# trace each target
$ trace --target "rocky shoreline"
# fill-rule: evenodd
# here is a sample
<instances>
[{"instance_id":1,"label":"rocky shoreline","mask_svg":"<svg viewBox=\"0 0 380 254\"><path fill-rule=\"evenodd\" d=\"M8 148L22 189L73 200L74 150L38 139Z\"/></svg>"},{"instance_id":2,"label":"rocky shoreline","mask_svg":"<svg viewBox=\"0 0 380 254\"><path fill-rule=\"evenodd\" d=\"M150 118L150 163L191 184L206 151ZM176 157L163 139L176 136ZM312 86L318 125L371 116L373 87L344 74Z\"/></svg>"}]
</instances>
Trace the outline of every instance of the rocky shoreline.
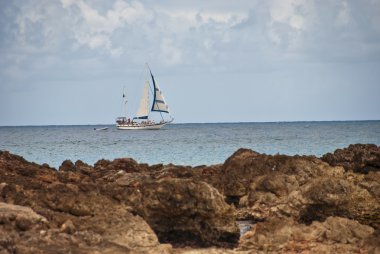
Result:
<instances>
[{"instance_id":1,"label":"rocky shoreline","mask_svg":"<svg viewBox=\"0 0 380 254\"><path fill-rule=\"evenodd\" d=\"M38 165L6 151L0 151L0 253L309 253L380 253L380 146L356 144L320 157L306 156L266 155L246 149L239 149L222 164L207 166L190 167L171 165L154 165L140 164L129 158L116 159L112 161L100 160L92 166L79 162L64 161L58 170L46 164ZM239 229L239 225L244 225L244 230Z\"/></svg>"}]
</instances>

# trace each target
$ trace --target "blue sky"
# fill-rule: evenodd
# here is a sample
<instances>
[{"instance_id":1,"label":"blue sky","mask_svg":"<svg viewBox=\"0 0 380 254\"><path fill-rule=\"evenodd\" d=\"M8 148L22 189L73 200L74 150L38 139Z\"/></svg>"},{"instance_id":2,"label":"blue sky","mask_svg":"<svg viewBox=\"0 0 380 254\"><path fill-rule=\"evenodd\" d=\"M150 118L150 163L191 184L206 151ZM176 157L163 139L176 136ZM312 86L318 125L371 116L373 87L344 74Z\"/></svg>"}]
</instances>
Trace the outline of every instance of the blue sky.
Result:
<instances>
[{"instance_id":1,"label":"blue sky","mask_svg":"<svg viewBox=\"0 0 380 254\"><path fill-rule=\"evenodd\" d=\"M142 89L144 64L148 62L165 96L176 122L304 121L309 120L380 120L380 0L343 1L289 0L256 1L252 0L218 1L186 1L164 0L160 1L98 0L39 0L0 0L0 125L91 124L113 123L115 118L122 114L122 89L126 87L131 109L136 108Z\"/></svg>"}]
</instances>

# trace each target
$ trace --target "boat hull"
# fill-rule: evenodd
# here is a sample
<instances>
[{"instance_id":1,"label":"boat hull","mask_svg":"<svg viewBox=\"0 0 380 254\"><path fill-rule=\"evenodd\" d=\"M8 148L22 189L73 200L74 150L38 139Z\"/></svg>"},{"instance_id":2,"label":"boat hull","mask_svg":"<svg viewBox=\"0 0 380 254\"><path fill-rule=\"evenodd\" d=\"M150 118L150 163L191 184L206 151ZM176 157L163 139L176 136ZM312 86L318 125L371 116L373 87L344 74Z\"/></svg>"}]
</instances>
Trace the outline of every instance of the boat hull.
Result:
<instances>
[{"instance_id":1,"label":"boat hull","mask_svg":"<svg viewBox=\"0 0 380 254\"><path fill-rule=\"evenodd\" d=\"M119 130L156 130L160 129L168 123L169 122L164 122L166 123L148 124L144 125L134 124L135 125L127 124L117 124L116 127Z\"/></svg>"},{"instance_id":2,"label":"boat hull","mask_svg":"<svg viewBox=\"0 0 380 254\"><path fill-rule=\"evenodd\" d=\"M108 127L103 127L105 128L94 128L95 131L99 131L108 130Z\"/></svg>"}]
</instances>

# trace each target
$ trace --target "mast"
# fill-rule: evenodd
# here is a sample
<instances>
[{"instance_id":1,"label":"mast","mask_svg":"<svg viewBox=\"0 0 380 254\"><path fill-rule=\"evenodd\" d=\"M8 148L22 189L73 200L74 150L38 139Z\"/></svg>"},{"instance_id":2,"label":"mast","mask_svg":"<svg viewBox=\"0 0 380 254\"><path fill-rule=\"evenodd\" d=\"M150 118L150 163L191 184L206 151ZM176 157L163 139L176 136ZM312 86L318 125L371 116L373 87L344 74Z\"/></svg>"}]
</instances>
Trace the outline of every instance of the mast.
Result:
<instances>
[{"instance_id":1,"label":"mast","mask_svg":"<svg viewBox=\"0 0 380 254\"><path fill-rule=\"evenodd\" d=\"M123 96L122 96L124 101L122 102L124 102L123 105L123 110L125 110L124 114L126 118L127 116L127 102L128 102L126 97L125 86L123 86Z\"/></svg>"}]
</instances>

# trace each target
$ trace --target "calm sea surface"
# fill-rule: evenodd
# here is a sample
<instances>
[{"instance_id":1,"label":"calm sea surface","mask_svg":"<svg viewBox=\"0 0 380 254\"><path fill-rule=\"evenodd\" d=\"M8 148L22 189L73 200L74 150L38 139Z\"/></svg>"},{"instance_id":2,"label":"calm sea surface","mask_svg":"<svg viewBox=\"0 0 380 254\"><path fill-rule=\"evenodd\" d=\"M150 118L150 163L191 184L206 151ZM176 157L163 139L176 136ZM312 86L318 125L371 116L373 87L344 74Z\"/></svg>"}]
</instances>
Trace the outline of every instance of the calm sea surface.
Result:
<instances>
[{"instance_id":1,"label":"calm sea surface","mask_svg":"<svg viewBox=\"0 0 380 254\"><path fill-rule=\"evenodd\" d=\"M66 158L74 162L79 159L92 165L101 158L110 159L125 157L131 157L138 161L151 164L162 163L170 163L186 165L196 165L221 163L240 147L249 148L261 153L272 154L278 153L292 155L298 154L307 155L313 154L318 156L355 143L372 143L380 146L380 121L355 121L353 122L309 122L265 123L229 123L207 124L172 124L159 131L126 131L118 130L113 126L106 126L110 128L105 131L94 131L94 127L105 127L103 126L43 126L21 127L0 127L0 150L6 150L22 156L28 160L40 163L46 163L57 168Z\"/></svg>"}]
</instances>

